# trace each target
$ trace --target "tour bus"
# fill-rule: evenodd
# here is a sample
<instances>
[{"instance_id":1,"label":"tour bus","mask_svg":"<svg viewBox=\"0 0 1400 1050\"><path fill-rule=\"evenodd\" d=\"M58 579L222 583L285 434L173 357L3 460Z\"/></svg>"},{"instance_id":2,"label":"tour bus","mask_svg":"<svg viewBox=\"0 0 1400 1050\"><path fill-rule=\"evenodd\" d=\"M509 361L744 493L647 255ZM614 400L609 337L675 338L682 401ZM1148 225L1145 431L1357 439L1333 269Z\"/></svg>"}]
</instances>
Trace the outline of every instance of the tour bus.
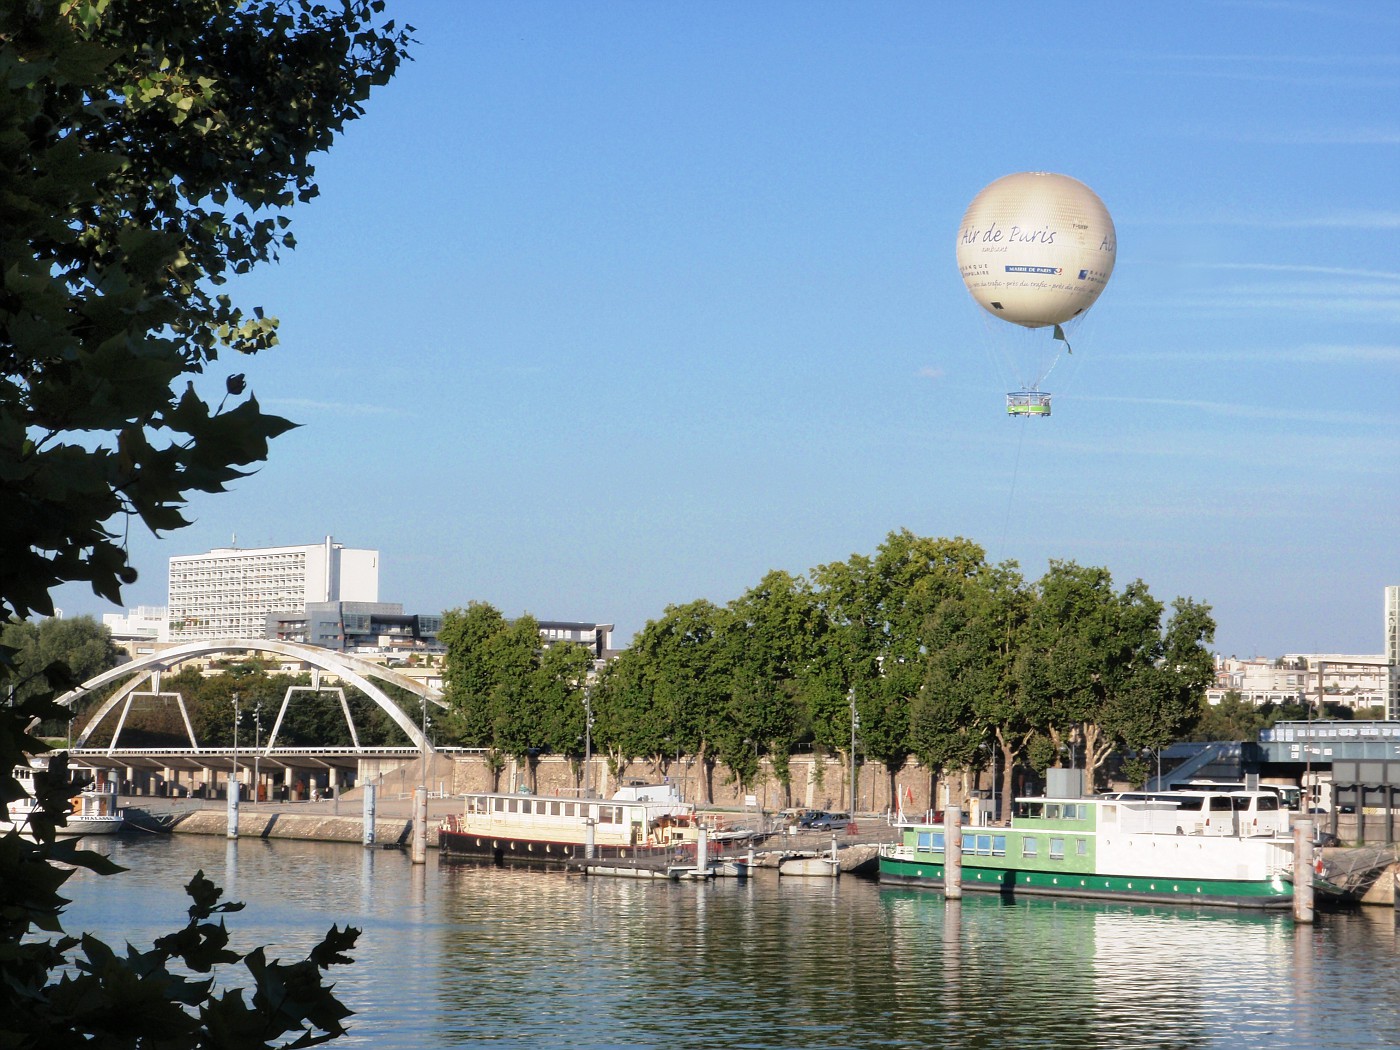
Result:
<instances>
[{"instance_id":1,"label":"tour bus","mask_svg":"<svg viewBox=\"0 0 1400 1050\"><path fill-rule=\"evenodd\" d=\"M1302 800L1302 790L1299 786L1268 783L1260 783L1252 789L1242 782L1222 782L1205 779L1194 779L1184 782L1170 784L1171 789L1177 790L1217 792L1235 792L1249 790L1268 791L1278 795L1281 806L1291 812L1300 811Z\"/></svg>"}]
</instances>

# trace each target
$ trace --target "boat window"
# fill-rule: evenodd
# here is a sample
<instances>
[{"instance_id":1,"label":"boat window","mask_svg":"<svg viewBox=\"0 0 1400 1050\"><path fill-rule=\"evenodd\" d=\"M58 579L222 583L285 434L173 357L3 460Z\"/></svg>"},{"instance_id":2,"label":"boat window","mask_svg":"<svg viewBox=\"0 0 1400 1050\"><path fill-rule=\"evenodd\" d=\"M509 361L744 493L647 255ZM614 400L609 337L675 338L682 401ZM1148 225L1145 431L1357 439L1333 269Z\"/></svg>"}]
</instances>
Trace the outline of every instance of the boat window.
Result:
<instances>
[{"instance_id":1,"label":"boat window","mask_svg":"<svg viewBox=\"0 0 1400 1050\"><path fill-rule=\"evenodd\" d=\"M992 843L992 856L1006 856L1006 835L994 835Z\"/></svg>"},{"instance_id":2,"label":"boat window","mask_svg":"<svg viewBox=\"0 0 1400 1050\"><path fill-rule=\"evenodd\" d=\"M561 804L556 801L549 803L549 811L551 816L559 816L561 811Z\"/></svg>"},{"instance_id":3,"label":"boat window","mask_svg":"<svg viewBox=\"0 0 1400 1050\"><path fill-rule=\"evenodd\" d=\"M1053 837L1049 839L1049 855L1052 860L1060 860L1064 859L1064 839Z\"/></svg>"},{"instance_id":4,"label":"boat window","mask_svg":"<svg viewBox=\"0 0 1400 1050\"><path fill-rule=\"evenodd\" d=\"M933 847L933 833L928 831L921 831L917 833L917 849L921 851L932 851Z\"/></svg>"},{"instance_id":5,"label":"boat window","mask_svg":"<svg viewBox=\"0 0 1400 1050\"><path fill-rule=\"evenodd\" d=\"M1036 857L1038 854L1038 838L1027 836L1022 841L1022 857Z\"/></svg>"},{"instance_id":6,"label":"boat window","mask_svg":"<svg viewBox=\"0 0 1400 1050\"><path fill-rule=\"evenodd\" d=\"M980 834L976 836L976 853L984 856L992 854L992 836L987 834Z\"/></svg>"},{"instance_id":7,"label":"boat window","mask_svg":"<svg viewBox=\"0 0 1400 1050\"><path fill-rule=\"evenodd\" d=\"M933 844L932 848L934 852L944 852L946 847L945 833L936 831L933 835Z\"/></svg>"},{"instance_id":8,"label":"boat window","mask_svg":"<svg viewBox=\"0 0 1400 1050\"><path fill-rule=\"evenodd\" d=\"M1057 803L1050 803L1045 806L1045 816L1050 819L1059 819L1061 815L1061 806Z\"/></svg>"},{"instance_id":9,"label":"boat window","mask_svg":"<svg viewBox=\"0 0 1400 1050\"><path fill-rule=\"evenodd\" d=\"M506 809L508 813L517 813L519 810L519 802L515 799L508 799Z\"/></svg>"},{"instance_id":10,"label":"boat window","mask_svg":"<svg viewBox=\"0 0 1400 1050\"><path fill-rule=\"evenodd\" d=\"M570 802L564 804L564 815L570 817L577 816L577 804Z\"/></svg>"},{"instance_id":11,"label":"boat window","mask_svg":"<svg viewBox=\"0 0 1400 1050\"><path fill-rule=\"evenodd\" d=\"M501 813L505 812L506 806L506 800L504 799L498 798L493 800L494 812Z\"/></svg>"},{"instance_id":12,"label":"boat window","mask_svg":"<svg viewBox=\"0 0 1400 1050\"><path fill-rule=\"evenodd\" d=\"M964 832L962 836L962 844L961 848L964 853L975 853L975 835L970 832Z\"/></svg>"},{"instance_id":13,"label":"boat window","mask_svg":"<svg viewBox=\"0 0 1400 1050\"><path fill-rule=\"evenodd\" d=\"M620 818L619 807L609 806L599 806L599 823L616 823L620 822Z\"/></svg>"},{"instance_id":14,"label":"boat window","mask_svg":"<svg viewBox=\"0 0 1400 1050\"><path fill-rule=\"evenodd\" d=\"M1084 857L1088 855L1088 845L1087 840L1080 838L1076 840L1076 854L1081 857Z\"/></svg>"}]
</instances>

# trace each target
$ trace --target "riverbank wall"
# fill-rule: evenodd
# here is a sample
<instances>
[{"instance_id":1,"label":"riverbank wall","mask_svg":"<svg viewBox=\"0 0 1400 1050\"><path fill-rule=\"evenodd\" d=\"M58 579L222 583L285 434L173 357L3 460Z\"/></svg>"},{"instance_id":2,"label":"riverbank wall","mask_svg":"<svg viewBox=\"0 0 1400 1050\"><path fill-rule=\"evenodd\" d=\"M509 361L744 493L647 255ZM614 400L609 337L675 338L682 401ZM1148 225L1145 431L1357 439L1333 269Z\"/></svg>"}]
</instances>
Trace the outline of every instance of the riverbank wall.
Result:
<instances>
[{"instance_id":1,"label":"riverbank wall","mask_svg":"<svg viewBox=\"0 0 1400 1050\"><path fill-rule=\"evenodd\" d=\"M252 812L240 811L238 823L238 837L336 842L359 844L363 842L363 820L358 817L342 817L331 815ZM173 833L228 837L228 819L226 810L209 809L191 812L176 819L168 829ZM375 820L375 845L387 847L400 846L407 849L412 843L413 824L411 819L398 818ZM437 848L437 824L430 821L427 844L431 848Z\"/></svg>"}]
</instances>

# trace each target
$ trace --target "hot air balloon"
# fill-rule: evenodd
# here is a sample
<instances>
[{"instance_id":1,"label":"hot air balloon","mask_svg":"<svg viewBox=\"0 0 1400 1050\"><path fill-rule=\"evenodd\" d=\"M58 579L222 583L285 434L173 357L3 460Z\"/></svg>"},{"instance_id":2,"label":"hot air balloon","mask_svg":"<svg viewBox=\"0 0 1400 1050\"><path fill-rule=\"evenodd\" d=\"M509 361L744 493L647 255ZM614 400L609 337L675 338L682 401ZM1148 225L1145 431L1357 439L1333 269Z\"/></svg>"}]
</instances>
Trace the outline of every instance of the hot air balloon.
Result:
<instances>
[{"instance_id":1,"label":"hot air balloon","mask_svg":"<svg viewBox=\"0 0 1400 1050\"><path fill-rule=\"evenodd\" d=\"M958 232L956 256L963 281L976 302L996 319L1030 329L1053 328L1053 339L1070 349L1063 326L1082 316L1100 296L1114 268L1117 233L1104 203L1088 186L1066 175L1042 172L1027 172L1004 176L984 188L969 205ZM1017 370L1023 388L1007 395L1008 414L1019 416L1050 416L1050 394L1038 388L1058 358L1058 349L1047 366L1023 360Z\"/></svg>"}]
</instances>

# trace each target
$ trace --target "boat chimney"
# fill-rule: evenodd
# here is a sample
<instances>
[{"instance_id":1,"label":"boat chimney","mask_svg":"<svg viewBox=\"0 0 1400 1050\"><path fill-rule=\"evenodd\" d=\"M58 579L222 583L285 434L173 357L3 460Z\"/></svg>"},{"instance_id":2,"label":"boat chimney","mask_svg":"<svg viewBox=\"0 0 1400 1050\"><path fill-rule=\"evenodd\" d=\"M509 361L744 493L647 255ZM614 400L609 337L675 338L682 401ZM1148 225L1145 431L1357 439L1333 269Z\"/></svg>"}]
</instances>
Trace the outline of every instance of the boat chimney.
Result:
<instances>
[{"instance_id":1,"label":"boat chimney","mask_svg":"<svg viewBox=\"0 0 1400 1050\"><path fill-rule=\"evenodd\" d=\"M1046 796L1052 798L1079 798L1083 796L1084 771L1077 768L1048 768L1046 772L1047 783Z\"/></svg>"}]
</instances>

